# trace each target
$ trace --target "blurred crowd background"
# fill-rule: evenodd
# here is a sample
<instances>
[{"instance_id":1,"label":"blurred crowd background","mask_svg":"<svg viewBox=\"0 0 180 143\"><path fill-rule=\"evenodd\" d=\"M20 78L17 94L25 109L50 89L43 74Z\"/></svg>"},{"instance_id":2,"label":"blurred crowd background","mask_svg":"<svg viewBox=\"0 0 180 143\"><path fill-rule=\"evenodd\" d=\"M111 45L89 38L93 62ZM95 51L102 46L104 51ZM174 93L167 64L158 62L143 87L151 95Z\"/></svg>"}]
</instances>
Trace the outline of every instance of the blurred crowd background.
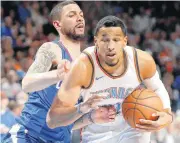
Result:
<instances>
[{"instance_id":1,"label":"blurred crowd background","mask_svg":"<svg viewBox=\"0 0 180 143\"><path fill-rule=\"evenodd\" d=\"M98 20L107 15L114 15L122 19L127 26L128 32L128 45L144 50L150 53L155 59L160 76L169 94L174 115L174 122L168 127L152 134L152 143L176 143L180 142L180 2L176 1L162 2L151 1L145 2L137 2L135 1L131 2L119 1L112 2L108 1L104 2L92 1L78 1L78 3L83 10L86 21L86 36L82 45L82 50L88 46L93 45L93 32ZM51 41L57 38L57 34L51 23L49 16L49 14L52 8L57 2L48 1L44 2L42 1L38 2L18 1L2 1L1 4L1 78L1 115L0 130L1 138L15 122L15 118L20 115L20 114L25 102L27 101L28 95L21 90L21 81L34 59L35 54L38 49L44 42Z\"/></svg>"}]
</instances>

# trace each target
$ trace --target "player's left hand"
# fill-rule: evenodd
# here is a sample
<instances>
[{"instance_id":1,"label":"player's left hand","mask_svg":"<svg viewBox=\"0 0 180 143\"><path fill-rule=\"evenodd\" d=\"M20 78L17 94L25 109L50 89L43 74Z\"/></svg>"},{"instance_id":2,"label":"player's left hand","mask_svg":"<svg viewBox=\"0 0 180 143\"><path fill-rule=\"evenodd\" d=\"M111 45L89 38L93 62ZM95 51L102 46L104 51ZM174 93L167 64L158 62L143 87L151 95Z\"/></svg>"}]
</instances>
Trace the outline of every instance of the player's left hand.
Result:
<instances>
[{"instance_id":1,"label":"player's left hand","mask_svg":"<svg viewBox=\"0 0 180 143\"><path fill-rule=\"evenodd\" d=\"M140 119L140 124L136 124L136 129L140 131L149 132L153 132L159 130L168 125L171 123L172 123L173 118L171 114L168 113L163 111L164 112L157 112L151 115L153 116L157 116L159 117L158 120L154 121L150 120Z\"/></svg>"}]
</instances>

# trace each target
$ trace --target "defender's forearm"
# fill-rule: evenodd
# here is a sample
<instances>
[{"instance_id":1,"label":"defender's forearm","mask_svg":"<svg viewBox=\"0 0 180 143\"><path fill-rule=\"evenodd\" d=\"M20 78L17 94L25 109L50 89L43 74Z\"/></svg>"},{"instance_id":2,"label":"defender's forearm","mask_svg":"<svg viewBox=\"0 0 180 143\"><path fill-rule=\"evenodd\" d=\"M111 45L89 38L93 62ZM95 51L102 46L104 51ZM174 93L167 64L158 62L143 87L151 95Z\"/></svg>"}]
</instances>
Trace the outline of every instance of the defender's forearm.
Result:
<instances>
[{"instance_id":1,"label":"defender's forearm","mask_svg":"<svg viewBox=\"0 0 180 143\"><path fill-rule=\"evenodd\" d=\"M41 90L50 86L57 83L57 82L61 80L57 76L57 70L55 70L51 71L42 73L35 73L29 74L25 76L22 82L22 88L24 92L32 92Z\"/></svg>"},{"instance_id":2,"label":"defender's forearm","mask_svg":"<svg viewBox=\"0 0 180 143\"><path fill-rule=\"evenodd\" d=\"M73 128L73 130L75 130L80 129L90 124L92 124L92 120L91 122L89 118L89 113L85 114L82 116L82 117L75 121Z\"/></svg>"}]
</instances>

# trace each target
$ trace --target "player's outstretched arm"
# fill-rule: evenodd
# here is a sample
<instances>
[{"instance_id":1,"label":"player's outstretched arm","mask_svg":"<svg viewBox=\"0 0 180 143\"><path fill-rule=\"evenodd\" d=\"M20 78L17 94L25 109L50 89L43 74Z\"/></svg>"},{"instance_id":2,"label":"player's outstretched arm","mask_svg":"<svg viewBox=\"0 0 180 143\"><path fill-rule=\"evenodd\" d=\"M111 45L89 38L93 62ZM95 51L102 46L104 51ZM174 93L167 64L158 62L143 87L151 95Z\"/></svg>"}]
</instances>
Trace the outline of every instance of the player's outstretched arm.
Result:
<instances>
[{"instance_id":1,"label":"player's outstretched arm","mask_svg":"<svg viewBox=\"0 0 180 143\"><path fill-rule=\"evenodd\" d=\"M147 124L152 126L148 126L150 127L139 125L138 127L146 131L155 131L167 125L172 122L172 116L170 104L170 101L168 93L165 88L163 83L162 82L159 77L159 75L156 69L156 65L153 58L147 53L143 51L139 50L137 50L138 55L138 59L140 70L141 77L143 81L147 88L153 90L161 99L163 103L164 110L162 112L158 112L153 116L159 116L159 119L156 121L151 121L143 120L139 121L143 124Z\"/></svg>"},{"instance_id":2,"label":"player's outstretched arm","mask_svg":"<svg viewBox=\"0 0 180 143\"><path fill-rule=\"evenodd\" d=\"M61 61L62 58L61 53L61 49L58 47L54 47L58 45L49 42L42 45L39 49L36 55L35 61L33 63L30 67L27 73L23 79L22 82L22 89L26 92L32 92L36 91L41 90L49 86L54 84L63 79L65 73L64 68L65 61ZM49 71L54 61L57 62L54 64L58 64L59 62L58 69L56 70Z\"/></svg>"},{"instance_id":3,"label":"player's outstretched arm","mask_svg":"<svg viewBox=\"0 0 180 143\"><path fill-rule=\"evenodd\" d=\"M92 66L86 55L82 54L81 54L80 58L76 60L72 66L72 67L65 78L62 84L57 96L54 100L54 101L48 113L46 118L47 124L50 128L54 128L60 126L65 126L71 124L81 117L84 114L90 111L90 109L94 108L98 105L95 104L97 103L104 97L94 96L92 97L86 101L76 106L75 105L77 102L80 95L80 91L82 87L88 87L90 83L92 74Z\"/></svg>"}]
</instances>

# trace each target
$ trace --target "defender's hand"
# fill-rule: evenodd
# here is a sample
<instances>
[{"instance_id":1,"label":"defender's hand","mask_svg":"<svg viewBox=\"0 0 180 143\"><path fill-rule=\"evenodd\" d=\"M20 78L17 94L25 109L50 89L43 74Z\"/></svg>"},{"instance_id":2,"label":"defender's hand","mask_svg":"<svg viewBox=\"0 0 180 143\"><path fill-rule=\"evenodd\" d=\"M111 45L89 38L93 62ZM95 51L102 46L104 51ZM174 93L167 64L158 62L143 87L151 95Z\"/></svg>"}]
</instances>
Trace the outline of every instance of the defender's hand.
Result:
<instances>
[{"instance_id":1,"label":"defender's hand","mask_svg":"<svg viewBox=\"0 0 180 143\"><path fill-rule=\"evenodd\" d=\"M116 114L116 110L114 106L110 106L108 107L100 107L97 109L92 111L91 116L92 119L94 123L102 123L113 122L115 120Z\"/></svg>"},{"instance_id":2,"label":"defender's hand","mask_svg":"<svg viewBox=\"0 0 180 143\"><path fill-rule=\"evenodd\" d=\"M102 96L94 95L87 100L88 101L83 102L78 105L76 106L78 106L78 110L80 111L77 111L84 114L89 112L93 109L98 109L99 107L98 108L98 103L102 101L103 99L104 101L104 97Z\"/></svg>"},{"instance_id":3,"label":"defender's hand","mask_svg":"<svg viewBox=\"0 0 180 143\"><path fill-rule=\"evenodd\" d=\"M70 61L69 61L65 59L61 60L59 64L57 66L57 77L61 80L63 80L66 74L67 74L71 67L71 65ZM53 64L57 64L57 62L55 61L53 61Z\"/></svg>"},{"instance_id":4,"label":"defender's hand","mask_svg":"<svg viewBox=\"0 0 180 143\"><path fill-rule=\"evenodd\" d=\"M140 119L140 124L138 124L136 125L137 129L138 130L147 132L151 132L159 130L164 127L170 124L170 122L171 124L173 119L171 114L164 112L157 112L152 115L153 116L159 116L158 120L157 121L153 121L149 120Z\"/></svg>"}]
</instances>

